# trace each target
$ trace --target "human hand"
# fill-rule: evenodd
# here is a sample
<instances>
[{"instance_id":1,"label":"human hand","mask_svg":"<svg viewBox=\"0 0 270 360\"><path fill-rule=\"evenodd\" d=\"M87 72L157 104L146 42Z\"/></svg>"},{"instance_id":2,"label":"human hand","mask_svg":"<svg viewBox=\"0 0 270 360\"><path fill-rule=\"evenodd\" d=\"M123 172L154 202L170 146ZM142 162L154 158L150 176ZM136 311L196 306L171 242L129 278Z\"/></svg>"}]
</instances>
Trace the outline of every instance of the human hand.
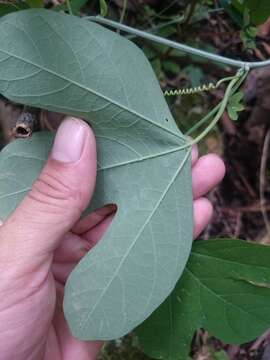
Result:
<instances>
[{"instance_id":1,"label":"human hand","mask_svg":"<svg viewBox=\"0 0 270 360\"><path fill-rule=\"evenodd\" d=\"M0 360L36 360L40 359L51 360L91 360L96 359L102 343L90 341L85 342L75 339L70 333L62 311L63 288L67 278L73 268L93 245L100 239L108 227L114 215L115 209L113 205L100 209L80 221L80 216L90 200L94 190L96 174L96 148L94 135L89 127L82 121L70 118L63 122L58 131L51 154L39 177L24 200L0 228L0 298ZM224 175L224 164L216 155L208 155L198 159L197 148L193 148L192 159L192 177L194 200L194 236L198 235L209 222L212 212L212 207L209 201L201 197L218 183Z\"/></svg>"}]
</instances>

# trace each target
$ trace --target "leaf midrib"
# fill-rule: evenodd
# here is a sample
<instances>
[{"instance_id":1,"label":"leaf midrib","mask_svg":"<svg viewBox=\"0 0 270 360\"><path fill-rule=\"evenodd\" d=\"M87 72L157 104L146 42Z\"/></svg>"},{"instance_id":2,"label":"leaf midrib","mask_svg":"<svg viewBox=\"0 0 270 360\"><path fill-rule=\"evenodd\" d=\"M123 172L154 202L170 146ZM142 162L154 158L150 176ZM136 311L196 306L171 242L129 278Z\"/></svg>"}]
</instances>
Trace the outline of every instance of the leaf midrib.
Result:
<instances>
[{"instance_id":1,"label":"leaf midrib","mask_svg":"<svg viewBox=\"0 0 270 360\"><path fill-rule=\"evenodd\" d=\"M67 77L61 74L61 75L50 69L46 67L31 61L23 58L17 55L15 55L6 50L0 49L0 53L1 52L9 56L20 60L21 61L36 67L37 68L49 73L63 80L95 95L95 96L99 97L132 114L147 122L148 122L152 125L157 127L183 141L184 137L180 132L176 133L164 127L139 113L132 109L130 109L116 101L112 100L112 99L77 82L78 81L71 80ZM16 98L21 97L25 97L20 95L15 95ZM31 97L31 94L26 96ZM9 80L4 80L7 81Z\"/></svg>"},{"instance_id":2,"label":"leaf midrib","mask_svg":"<svg viewBox=\"0 0 270 360\"><path fill-rule=\"evenodd\" d=\"M168 155L175 152L180 151L187 149L186 145L182 146L180 146L173 149L158 153L151 155L146 156L132 160L129 161L129 160L111 165L101 167L97 169L97 172L102 171L109 170L115 168L132 164L139 162L146 161L151 159L160 157ZM37 161L45 162L47 158L41 158L33 156L28 156L24 154L23 155L18 153L6 153L9 154L5 157L5 161L9 160L8 159L16 157L21 158L39 160Z\"/></svg>"},{"instance_id":3,"label":"leaf midrib","mask_svg":"<svg viewBox=\"0 0 270 360\"><path fill-rule=\"evenodd\" d=\"M161 203L180 172L184 166L190 154L190 149L186 154L181 163L179 167L173 176L166 188L153 209L147 218L145 222L136 236L133 240L119 264L118 266L112 275L111 279L105 287L89 313L86 316L79 324L79 328L82 328L87 323L89 319L96 309L104 295L105 295L113 280L114 280L122 266L129 254L133 247L136 243L138 239L153 216Z\"/></svg>"},{"instance_id":4,"label":"leaf midrib","mask_svg":"<svg viewBox=\"0 0 270 360\"><path fill-rule=\"evenodd\" d=\"M237 265L237 266L241 265L250 267L254 268L254 266L257 268L263 269L268 271L270 270L270 266L268 267L257 264L257 265L245 263L241 261L242 262L238 262L235 260L230 259L226 259L219 257L218 257L211 255L208 254L208 255L196 252L197 251L192 251L192 256L199 257L220 262L225 262L231 264ZM241 248L240 245L239 248Z\"/></svg>"},{"instance_id":5,"label":"leaf midrib","mask_svg":"<svg viewBox=\"0 0 270 360\"><path fill-rule=\"evenodd\" d=\"M230 306L233 308L235 308L246 315L251 316L249 317L254 317L258 320L260 321L267 326L269 325L268 322L265 321L265 319L261 319L260 317L255 314L253 314L244 309L240 307L228 300L224 299L221 295L217 294L214 290L203 283L201 279L194 274L190 269L191 268L186 267L186 269L185 269L195 280L199 285L200 286L204 288L211 293L223 303L225 304L225 307ZM234 332L234 330L230 325L228 321L228 324ZM240 280L238 279L232 279L235 280Z\"/></svg>"}]
</instances>

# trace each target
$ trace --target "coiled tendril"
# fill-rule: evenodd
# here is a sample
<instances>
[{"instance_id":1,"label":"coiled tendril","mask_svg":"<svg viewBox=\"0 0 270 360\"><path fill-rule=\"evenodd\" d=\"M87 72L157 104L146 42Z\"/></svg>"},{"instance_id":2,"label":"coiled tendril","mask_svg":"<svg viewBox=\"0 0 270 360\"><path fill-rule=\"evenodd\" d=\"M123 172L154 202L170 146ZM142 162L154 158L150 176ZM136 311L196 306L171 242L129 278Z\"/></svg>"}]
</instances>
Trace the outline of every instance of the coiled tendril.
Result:
<instances>
[{"instance_id":1,"label":"coiled tendril","mask_svg":"<svg viewBox=\"0 0 270 360\"><path fill-rule=\"evenodd\" d=\"M201 85L196 87L184 88L185 89L166 90L164 93L165 96L174 96L189 95L203 92L207 91L211 91L216 89L224 82L232 80L235 77L233 76L229 77L227 77L222 79L215 83L211 82L211 83ZM242 68L241 71L243 71Z\"/></svg>"},{"instance_id":2,"label":"coiled tendril","mask_svg":"<svg viewBox=\"0 0 270 360\"><path fill-rule=\"evenodd\" d=\"M166 90L164 93L165 96L172 96L189 95L199 93L206 91L210 91L215 89L217 88L217 84L213 83L208 83L210 84L204 84L196 87L192 87L188 88L171 90Z\"/></svg>"}]
</instances>

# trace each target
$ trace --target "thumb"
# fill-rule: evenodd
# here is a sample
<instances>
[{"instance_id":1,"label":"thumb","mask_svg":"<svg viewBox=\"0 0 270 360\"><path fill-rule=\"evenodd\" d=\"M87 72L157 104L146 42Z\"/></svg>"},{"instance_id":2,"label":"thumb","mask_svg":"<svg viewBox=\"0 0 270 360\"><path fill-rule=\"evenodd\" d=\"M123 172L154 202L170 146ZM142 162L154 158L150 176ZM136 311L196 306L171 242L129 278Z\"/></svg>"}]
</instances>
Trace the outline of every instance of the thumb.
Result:
<instances>
[{"instance_id":1,"label":"thumb","mask_svg":"<svg viewBox=\"0 0 270 360\"><path fill-rule=\"evenodd\" d=\"M61 237L73 227L88 204L94 189L96 176L96 146L93 132L87 124L81 120L69 117L59 126L49 158L39 177L33 184L31 190L22 202L6 221L0 229L0 239L1 253L5 255L6 260L26 263L35 259L42 261L49 257L59 244Z\"/></svg>"}]
</instances>

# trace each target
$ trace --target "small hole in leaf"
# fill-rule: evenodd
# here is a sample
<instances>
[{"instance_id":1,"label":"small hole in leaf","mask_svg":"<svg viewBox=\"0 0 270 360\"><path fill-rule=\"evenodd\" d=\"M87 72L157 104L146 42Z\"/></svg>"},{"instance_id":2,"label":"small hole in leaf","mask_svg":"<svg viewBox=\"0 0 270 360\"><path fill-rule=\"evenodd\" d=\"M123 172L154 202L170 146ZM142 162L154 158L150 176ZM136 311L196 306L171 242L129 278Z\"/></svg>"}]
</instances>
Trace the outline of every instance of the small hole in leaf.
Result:
<instances>
[{"instance_id":1,"label":"small hole in leaf","mask_svg":"<svg viewBox=\"0 0 270 360\"><path fill-rule=\"evenodd\" d=\"M169 121L167 118L164 120L168 122Z\"/></svg>"}]
</instances>

